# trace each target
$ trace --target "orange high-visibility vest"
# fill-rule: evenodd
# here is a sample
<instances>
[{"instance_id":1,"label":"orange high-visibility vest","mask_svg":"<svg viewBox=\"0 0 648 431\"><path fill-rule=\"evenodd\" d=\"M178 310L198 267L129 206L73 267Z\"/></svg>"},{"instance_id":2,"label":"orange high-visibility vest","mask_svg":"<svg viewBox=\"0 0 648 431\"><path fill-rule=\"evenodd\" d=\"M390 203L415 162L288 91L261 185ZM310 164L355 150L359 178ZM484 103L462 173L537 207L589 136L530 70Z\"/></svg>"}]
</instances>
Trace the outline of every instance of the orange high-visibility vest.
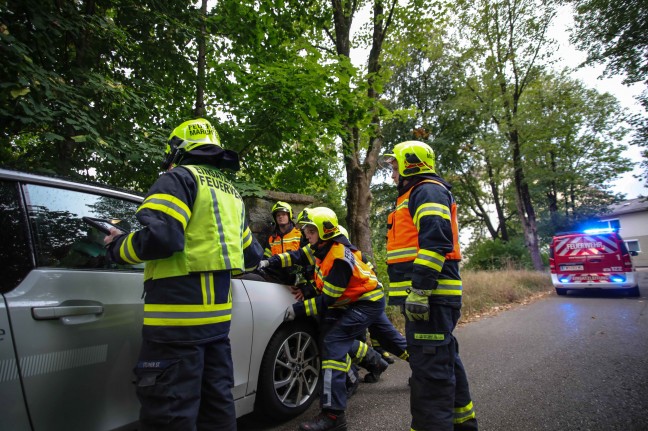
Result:
<instances>
[{"instance_id":1,"label":"orange high-visibility vest","mask_svg":"<svg viewBox=\"0 0 648 431\"><path fill-rule=\"evenodd\" d=\"M411 261L415 260L419 251L418 232L408 208L409 197L413 189L423 183L434 183L444 186L441 182L429 179L415 185L397 199L396 210L389 214L388 219L388 226L390 226L387 237L387 264L392 264ZM461 254L459 242L457 211L456 203L453 197L450 210L450 216L453 238L453 250L445 255L446 260L461 260Z\"/></svg>"},{"instance_id":2,"label":"orange high-visibility vest","mask_svg":"<svg viewBox=\"0 0 648 431\"><path fill-rule=\"evenodd\" d=\"M301 231L295 227L292 230L282 236L278 235L274 235L270 236L268 240L268 244L270 248L271 255L280 254L287 251L296 250L300 248L301 235Z\"/></svg>"},{"instance_id":3,"label":"orange high-visibility vest","mask_svg":"<svg viewBox=\"0 0 648 431\"><path fill-rule=\"evenodd\" d=\"M340 243L334 243L326 256L323 260L316 258L316 265L314 277L315 284L318 290L326 292L332 296L336 296L340 294L334 306L340 306L360 300L369 300L374 301L378 300L384 296L384 292L374 272L357 255ZM325 278L329 273L336 258L353 262L353 270L352 275L347 286L333 286L326 283Z\"/></svg>"}]
</instances>

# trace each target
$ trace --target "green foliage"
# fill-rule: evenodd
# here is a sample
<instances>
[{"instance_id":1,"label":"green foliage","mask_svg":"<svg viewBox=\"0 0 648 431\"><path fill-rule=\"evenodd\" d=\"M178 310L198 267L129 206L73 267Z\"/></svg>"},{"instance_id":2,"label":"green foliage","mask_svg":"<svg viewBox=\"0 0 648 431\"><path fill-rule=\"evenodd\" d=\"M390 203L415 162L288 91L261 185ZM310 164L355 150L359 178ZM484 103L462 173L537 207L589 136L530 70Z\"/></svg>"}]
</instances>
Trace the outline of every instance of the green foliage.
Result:
<instances>
[{"instance_id":1,"label":"green foliage","mask_svg":"<svg viewBox=\"0 0 648 431\"><path fill-rule=\"evenodd\" d=\"M371 191L373 198L372 207L372 211L370 219L370 223L372 234L373 249L376 255L386 249L387 221L388 216L395 208L395 204L397 196L397 191L396 187L390 180L371 185Z\"/></svg>"},{"instance_id":2,"label":"green foliage","mask_svg":"<svg viewBox=\"0 0 648 431\"><path fill-rule=\"evenodd\" d=\"M231 148L240 152L245 163L241 178L268 189L317 195L328 190L337 189L339 174L338 165L332 161L337 158L335 134L340 127L332 93L337 81L333 65L323 62L323 54L315 45L322 41L317 28L326 21L322 7L316 2L309 3L308 7L299 1L265 2L219 1L210 16L210 26L217 30L223 49L214 53L213 63L229 77L229 83L223 89L226 93L215 95L226 112L220 125L223 140L232 144Z\"/></svg>"},{"instance_id":3,"label":"green foliage","mask_svg":"<svg viewBox=\"0 0 648 431\"><path fill-rule=\"evenodd\" d=\"M601 211L616 199L609 191L609 180L631 170L633 164L621 155L626 147L620 143L626 133L625 117L616 99L610 94L601 94L568 77L564 74L556 75L543 75L538 80L531 83L520 103L520 118L525 127L520 127L520 133L525 142L524 154L527 161L534 161L526 170L528 180L534 184L533 198L538 208L544 208L539 213L540 234L551 236L555 231L572 229L586 219Z\"/></svg>"},{"instance_id":4,"label":"green foliage","mask_svg":"<svg viewBox=\"0 0 648 431\"><path fill-rule=\"evenodd\" d=\"M639 82L648 78L648 65L645 54L648 50L648 38L645 33L648 26L648 8L644 2L633 0L612 1L608 0L571 0L575 7L575 31L571 38L572 43L588 53L588 63L605 63L610 74L625 75L627 82Z\"/></svg>"},{"instance_id":5,"label":"green foliage","mask_svg":"<svg viewBox=\"0 0 648 431\"><path fill-rule=\"evenodd\" d=\"M464 264L464 268L468 270L492 270L515 269L532 269L533 267L529 252L522 237L517 237L505 242L499 239L474 242L464 251L466 264Z\"/></svg>"},{"instance_id":6,"label":"green foliage","mask_svg":"<svg viewBox=\"0 0 648 431\"><path fill-rule=\"evenodd\" d=\"M643 81L648 88L648 62L645 55L648 50L648 37L645 29L648 28L648 8L645 1L627 0L616 1L604 0L570 0L575 9L575 28L570 39L579 48L588 53L587 64L606 64L606 74L623 76L626 84L634 83ZM648 184L648 90L637 98L644 109L644 116L637 116L631 121L637 131L632 143L643 148L642 154L644 158L642 165L644 169L644 178Z\"/></svg>"},{"instance_id":7,"label":"green foliage","mask_svg":"<svg viewBox=\"0 0 648 431\"><path fill-rule=\"evenodd\" d=\"M256 184L249 182L237 180L233 180L232 182L236 189L243 198L249 197L264 198L265 194L264 190Z\"/></svg>"},{"instance_id":8,"label":"green foliage","mask_svg":"<svg viewBox=\"0 0 648 431\"><path fill-rule=\"evenodd\" d=\"M382 247L383 248L374 248L374 256L375 264L374 268L378 279L383 285L387 289L389 286L389 278L387 270L386 257L386 248Z\"/></svg>"},{"instance_id":9,"label":"green foliage","mask_svg":"<svg viewBox=\"0 0 648 431\"><path fill-rule=\"evenodd\" d=\"M176 125L194 115L197 89L204 85L206 116L219 131L224 147L240 152L244 169L233 178L245 196L258 196L263 189L312 194L343 218L347 212L370 201L364 187L344 205L348 185L374 173L376 149L412 138L431 143L437 155L437 171L454 185L462 228L474 228L477 238L512 238L523 231L515 203L514 173L524 174L542 238L550 236L555 229L576 224L616 198L608 192L609 181L630 168L620 155L626 120L612 96L595 92L549 69L551 46L542 31L553 16L553 2L507 0L445 3L422 0L399 2L251 1L219 0L205 16L189 1L132 0L83 2L9 0L0 9L0 164L6 167L84 178L145 192L155 179L167 136ZM619 19L608 27L621 36L615 49L606 46L600 53L622 57L615 68L628 67L639 77L645 65L631 59L630 42L643 46L634 26L642 23L646 12L624 2L620 6L636 15L599 13L597 19ZM386 281L379 257L384 251L386 217L395 200L395 188L388 182L372 186L373 210L354 220L370 218L373 246L382 277ZM361 6L380 12L380 18L390 19L387 33L374 38L388 21L368 22L353 40L338 20L357 19ZM372 63L356 67L345 54L352 45L372 48ZM207 38L205 81L199 80L197 40ZM580 1L579 15L600 7L617 8L600 0ZM520 165L512 164L511 134L517 134ZM506 19L515 16L516 29L509 34ZM637 127L646 127L640 118L634 120Z\"/></svg>"},{"instance_id":10,"label":"green foliage","mask_svg":"<svg viewBox=\"0 0 648 431\"><path fill-rule=\"evenodd\" d=\"M155 108L156 101L167 100L167 107L175 93L169 87L186 94L181 85L172 86L167 77L181 78L181 74L167 74L173 64L180 70L192 70L173 60L179 40L165 40L170 16L174 16L181 20L188 3L173 2L173 6L164 6L155 2L123 1L118 5L110 1L97 2L87 9L83 3L26 0L7 2L0 13L3 60L0 68L0 143L3 147L2 162L7 167L25 170L37 169L77 178L84 177L115 185L144 189L156 176L157 167L149 159L160 154L166 133L160 125L171 110L160 107L164 117Z\"/></svg>"},{"instance_id":11,"label":"green foliage","mask_svg":"<svg viewBox=\"0 0 648 431\"><path fill-rule=\"evenodd\" d=\"M644 180L645 184L648 184L648 115L641 116L637 115L631 120L631 124L635 127L636 132L631 143L639 147L643 147L642 154L643 159L641 165L644 170ZM638 99L645 112L648 113L648 89Z\"/></svg>"}]
</instances>

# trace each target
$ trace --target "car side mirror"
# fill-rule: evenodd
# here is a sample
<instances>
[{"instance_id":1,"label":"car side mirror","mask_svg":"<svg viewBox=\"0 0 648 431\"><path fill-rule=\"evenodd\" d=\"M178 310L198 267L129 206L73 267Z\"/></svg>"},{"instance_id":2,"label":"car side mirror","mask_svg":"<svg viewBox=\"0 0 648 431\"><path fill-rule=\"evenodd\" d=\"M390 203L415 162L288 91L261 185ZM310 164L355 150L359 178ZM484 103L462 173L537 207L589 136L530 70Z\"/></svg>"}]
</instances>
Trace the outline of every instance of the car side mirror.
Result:
<instances>
[{"instance_id":1,"label":"car side mirror","mask_svg":"<svg viewBox=\"0 0 648 431\"><path fill-rule=\"evenodd\" d=\"M638 252L636 251L629 251L630 256L638 256Z\"/></svg>"}]
</instances>

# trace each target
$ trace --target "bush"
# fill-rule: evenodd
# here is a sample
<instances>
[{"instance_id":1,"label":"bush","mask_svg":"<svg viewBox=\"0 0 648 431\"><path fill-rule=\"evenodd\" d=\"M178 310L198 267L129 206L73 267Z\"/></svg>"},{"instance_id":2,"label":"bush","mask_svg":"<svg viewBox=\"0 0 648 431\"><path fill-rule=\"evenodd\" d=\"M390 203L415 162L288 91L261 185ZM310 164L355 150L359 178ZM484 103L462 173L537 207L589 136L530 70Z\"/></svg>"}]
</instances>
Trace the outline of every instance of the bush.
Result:
<instances>
[{"instance_id":1,"label":"bush","mask_svg":"<svg viewBox=\"0 0 648 431\"><path fill-rule=\"evenodd\" d=\"M464 264L464 268L470 270L491 270L514 269L532 269L533 267L529 253L522 238L515 238L506 242L499 240L486 240L471 244L467 249L465 253L467 262Z\"/></svg>"}]
</instances>

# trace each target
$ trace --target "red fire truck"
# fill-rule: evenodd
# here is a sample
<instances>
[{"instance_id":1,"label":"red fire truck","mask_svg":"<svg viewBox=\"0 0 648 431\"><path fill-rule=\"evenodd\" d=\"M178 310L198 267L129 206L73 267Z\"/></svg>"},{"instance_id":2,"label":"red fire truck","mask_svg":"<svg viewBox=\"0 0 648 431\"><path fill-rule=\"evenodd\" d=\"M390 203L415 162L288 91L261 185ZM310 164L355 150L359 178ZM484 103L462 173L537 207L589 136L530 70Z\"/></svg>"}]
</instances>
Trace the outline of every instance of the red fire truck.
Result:
<instances>
[{"instance_id":1,"label":"red fire truck","mask_svg":"<svg viewBox=\"0 0 648 431\"><path fill-rule=\"evenodd\" d=\"M616 231L607 229L592 229L581 232L571 232L554 235L550 248L550 270L553 285L558 295L564 295L569 290L598 289L622 289L627 290L630 296L639 296L638 279L632 263L631 256L622 238Z\"/></svg>"}]
</instances>

